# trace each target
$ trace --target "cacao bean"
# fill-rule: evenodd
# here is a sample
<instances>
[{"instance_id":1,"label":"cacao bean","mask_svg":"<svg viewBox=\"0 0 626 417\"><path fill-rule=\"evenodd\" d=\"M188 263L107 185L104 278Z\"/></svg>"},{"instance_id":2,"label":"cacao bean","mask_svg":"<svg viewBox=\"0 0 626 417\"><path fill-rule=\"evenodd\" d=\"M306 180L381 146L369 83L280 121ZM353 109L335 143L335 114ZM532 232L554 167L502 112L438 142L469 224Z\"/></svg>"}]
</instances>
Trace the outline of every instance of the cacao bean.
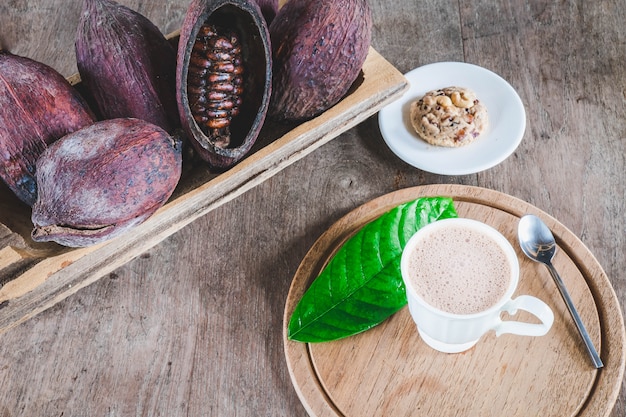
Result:
<instances>
[{"instance_id":1,"label":"cacao bean","mask_svg":"<svg viewBox=\"0 0 626 417\"><path fill-rule=\"evenodd\" d=\"M369 51L372 25L371 12L366 0L290 0L281 8L270 26L270 32L273 55L273 90L269 112L271 118L287 121L302 121L315 117L341 100L358 77Z\"/></svg>"},{"instance_id":2,"label":"cacao bean","mask_svg":"<svg viewBox=\"0 0 626 417\"><path fill-rule=\"evenodd\" d=\"M26 57L15 55L7 51L0 50L0 176L18 198L30 206L36 201L37 189L35 176L36 160L49 144L63 136L94 122L95 117L81 96L65 78L51 67Z\"/></svg>"},{"instance_id":3,"label":"cacao bean","mask_svg":"<svg viewBox=\"0 0 626 417\"><path fill-rule=\"evenodd\" d=\"M77 31L75 45L78 71L85 86L95 99L102 117L106 119L130 117L142 119L155 124L172 133L180 124L175 92L176 51L154 24L144 16L127 7L121 5L112 0L84 0L82 13Z\"/></svg>"},{"instance_id":4,"label":"cacao bean","mask_svg":"<svg viewBox=\"0 0 626 417\"><path fill-rule=\"evenodd\" d=\"M193 46L189 69L191 74L204 73L203 77L190 77L188 83L189 104L194 118L199 125L204 134L210 137L224 137L226 142L219 146L227 147L230 139L230 125L232 118L239 114L239 106L234 104L241 104L241 95L244 89L235 89L236 85L240 85L242 81L243 68L241 64L241 47L238 40L238 36L235 32L219 28L217 26L205 24L201 28ZM210 100L208 93L212 91L224 92L224 98L219 100ZM226 103L231 103L229 111L221 110ZM206 73L202 69L207 69Z\"/></svg>"},{"instance_id":5,"label":"cacao bean","mask_svg":"<svg viewBox=\"0 0 626 417\"><path fill-rule=\"evenodd\" d=\"M248 153L258 136L266 116L271 90L271 74L272 68L268 26L258 5L252 0L191 0L181 30L177 61L177 83L176 90L181 124L198 155L207 162L212 169L221 170L231 167Z\"/></svg>"},{"instance_id":6,"label":"cacao bean","mask_svg":"<svg viewBox=\"0 0 626 417\"><path fill-rule=\"evenodd\" d=\"M159 127L143 120L131 118L121 118L97 122L59 139L42 153L37 163L38 198L32 208L32 221L34 225L32 237L35 241L53 241L65 246L78 247L93 245L115 237L144 221L169 199L180 178L182 166L181 143Z\"/></svg>"}]
</instances>

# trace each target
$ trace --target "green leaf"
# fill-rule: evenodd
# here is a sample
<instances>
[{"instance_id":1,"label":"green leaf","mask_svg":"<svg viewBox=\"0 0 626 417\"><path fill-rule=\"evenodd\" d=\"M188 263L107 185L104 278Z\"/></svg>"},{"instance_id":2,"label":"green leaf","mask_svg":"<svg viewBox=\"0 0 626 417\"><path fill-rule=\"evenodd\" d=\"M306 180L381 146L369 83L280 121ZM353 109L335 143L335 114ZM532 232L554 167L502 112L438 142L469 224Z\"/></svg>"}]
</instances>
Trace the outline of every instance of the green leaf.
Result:
<instances>
[{"instance_id":1,"label":"green leaf","mask_svg":"<svg viewBox=\"0 0 626 417\"><path fill-rule=\"evenodd\" d=\"M443 218L458 217L452 199L447 197L425 197L397 206L366 225L341 247L304 294L293 312L288 327L288 339L304 342L321 342L341 339L367 330L379 324L407 304L404 284L400 272L400 262L402 251L410 237L424 225Z\"/></svg>"}]
</instances>

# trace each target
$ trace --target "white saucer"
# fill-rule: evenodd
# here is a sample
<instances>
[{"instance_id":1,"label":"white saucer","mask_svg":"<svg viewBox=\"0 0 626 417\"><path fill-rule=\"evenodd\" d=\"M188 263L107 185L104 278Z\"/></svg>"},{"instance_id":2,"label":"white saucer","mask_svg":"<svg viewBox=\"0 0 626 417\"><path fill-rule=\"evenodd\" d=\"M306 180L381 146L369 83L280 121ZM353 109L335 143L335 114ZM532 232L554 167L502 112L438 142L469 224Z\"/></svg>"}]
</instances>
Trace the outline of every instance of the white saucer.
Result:
<instances>
[{"instance_id":1,"label":"white saucer","mask_svg":"<svg viewBox=\"0 0 626 417\"><path fill-rule=\"evenodd\" d=\"M440 62L419 67L405 74L410 84L410 88L401 98L383 108L379 113L379 124L382 135L389 148L400 158L415 167L432 173L446 175L462 175L476 173L490 168L500 163L513 153L521 141L526 127L526 117L523 104L517 93L508 82L493 72L475 65L459 62ZM488 129L471 144L458 148L439 147L431 145L419 138L410 124L410 104L432 90L451 86L470 88L487 108L489 123Z\"/></svg>"}]
</instances>

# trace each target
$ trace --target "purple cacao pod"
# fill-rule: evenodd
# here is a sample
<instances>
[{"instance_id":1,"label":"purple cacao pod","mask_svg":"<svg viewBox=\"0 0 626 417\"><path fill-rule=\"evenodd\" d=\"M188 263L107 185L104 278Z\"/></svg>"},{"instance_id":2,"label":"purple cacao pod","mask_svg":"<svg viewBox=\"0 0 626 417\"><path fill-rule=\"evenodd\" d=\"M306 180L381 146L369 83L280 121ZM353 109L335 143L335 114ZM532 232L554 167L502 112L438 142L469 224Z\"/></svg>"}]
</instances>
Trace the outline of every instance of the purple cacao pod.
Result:
<instances>
[{"instance_id":1,"label":"purple cacao pod","mask_svg":"<svg viewBox=\"0 0 626 417\"><path fill-rule=\"evenodd\" d=\"M105 119L130 117L142 119L159 126L171 133L180 125L175 96L175 79L176 51L154 24L144 16L111 0L84 0L82 13L76 35L75 46L78 70L82 81L97 103L100 114Z\"/></svg>"},{"instance_id":2,"label":"purple cacao pod","mask_svg":"<svg viewBox=\"0 0 626 417\"><path fill-rule=\"evenodd\" d=\"M44 151L37 162L37 182L39 190L37 201L33 206L32 219L34 226L32 237L35 241L53 241L65 246L76 247L89 246L112 238L143 222L168 200L180 179L182 166L181 143L158 126L139 119L123 118L98 122L61 138Z\"/></svg>"},{"instance_id":3,"label":"purple cacao pod","mask_svg":"<svg viewBox=\"0 0 626 417\"><path fill-rule=\"evenodd\" d=\"M344 97L358 76L366 59L370 47L372 23L371 12L366 0L290 0L281 8L270 26L270 32L273 55L273 90L269 112L271 118L287 121L303 121L316 116L334 105Z\"/></svg>"},{"instance_id":4,"label":"purple cacao pod","mask_svg":"<svg viewBox=\"0 0 626 417\"><path fill-rule=\"evenodd\" d=\"M215 170L227 169L242 159L250 150L258 136L266 116L271 90L272 66L268 27L258 5L252 0L191 0L181 29L177 65L177 98L182 126L197 154Z\"/></svg>"},{"instance_id":5,"label":"purple cacao pod","mask_svg":"<svg viewBox=\"0 0 626 417\"><path fill-rule=\"evenodd\" d=\"M46 147L57 139L94 122L94 116L81 96L62 75L49 66L26 57L17 56L6 51L0 50L0 176L8 186L22 201L30 206L35 202L37 194L35 175L36 160Z\"/></svg>"}]
</instances>

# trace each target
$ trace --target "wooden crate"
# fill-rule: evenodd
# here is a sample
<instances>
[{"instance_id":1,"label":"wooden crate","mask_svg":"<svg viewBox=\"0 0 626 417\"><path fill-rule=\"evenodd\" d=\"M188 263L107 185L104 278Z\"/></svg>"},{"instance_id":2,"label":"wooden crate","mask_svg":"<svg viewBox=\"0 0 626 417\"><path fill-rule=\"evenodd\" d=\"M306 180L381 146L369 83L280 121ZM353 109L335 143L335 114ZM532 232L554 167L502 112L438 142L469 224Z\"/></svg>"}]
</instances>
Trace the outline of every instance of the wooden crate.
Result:
<instances>
[{"instance_id":1,"label":"wooden crate","mask_svg":"<svg viewBox=\"0 0 626 417\"><path fill-rule=\"evenodd\" d=\"M119 237L92 247L72 249L49 243L37 244L30 237L32 227L30 208L19 201L4 184L0 184L0 294L0 334L43 311L124 264L199 217L224 204L264 181L286 167L377 112L383 106L401 96L408 87L407 79L371 47L361 75L343 100L320 116L299 125L286 126L267 122L249 156L227 172L217 174L211 173L205 164L198 162L184 164L181 180L171 199L144 223ZM81 91L80 78L75 75L68 79Z\"/></svg>"}]
</instances>

